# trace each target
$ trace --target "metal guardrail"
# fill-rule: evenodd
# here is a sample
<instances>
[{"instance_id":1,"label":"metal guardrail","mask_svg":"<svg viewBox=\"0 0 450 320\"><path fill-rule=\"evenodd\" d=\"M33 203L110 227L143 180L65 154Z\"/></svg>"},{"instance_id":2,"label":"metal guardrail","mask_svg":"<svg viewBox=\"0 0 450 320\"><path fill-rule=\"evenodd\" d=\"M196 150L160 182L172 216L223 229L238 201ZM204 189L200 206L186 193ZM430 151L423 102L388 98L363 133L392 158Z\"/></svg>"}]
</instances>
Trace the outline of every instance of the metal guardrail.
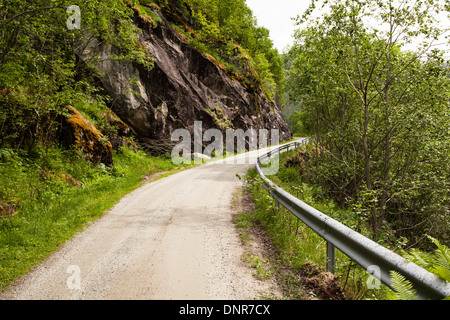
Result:
<instances>
[{"instance_id":1,"label":"metal guardrail","mask_svg":"<svg viewBox=\"0 0 450 320\"><path fill-rule=\"evenodd\" d=\"M275 184L265 176L261 163L265 160L270 161L273 155L279 156L282 151L297 147L309 142L309 139L305 139L301 142L295 142L286 144L258 158L256 166L259 175L262 179L264 188L268 191L275 200L278 208L280 204L323 238L327 243L327 270L334 273L335 247L361 266L376 278L391 288L390 271L395 271L401 274L411 282L419 299L425 299L440 300L450 295L450 284L439 278L433 274L369 239L296 198Z\"/></svg>"}]
</instances>

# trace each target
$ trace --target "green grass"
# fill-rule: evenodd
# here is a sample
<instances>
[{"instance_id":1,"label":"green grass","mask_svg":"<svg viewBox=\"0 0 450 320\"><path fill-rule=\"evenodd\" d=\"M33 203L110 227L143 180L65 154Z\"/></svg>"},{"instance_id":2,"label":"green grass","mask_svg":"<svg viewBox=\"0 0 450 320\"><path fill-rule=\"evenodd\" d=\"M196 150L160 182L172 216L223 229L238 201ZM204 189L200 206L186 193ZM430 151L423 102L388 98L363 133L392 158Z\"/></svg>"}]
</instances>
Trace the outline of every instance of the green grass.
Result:
<instances>
[{"instance_id":1,"label":"green grass","mask_svg":"<svg viewBox=\"0 0 450 320\"><path fill-rule=\"evenodd\" d=\"M249 252L246 252L243 257L243 261L249 263L250 266L255 269L254 273L253 274L257 279L261 280L265 280L273 276L273 269L269 263L269 260L256 256Z\"/></svg>"},{"instance_id":2,"label":"green grass","mask_svg":"<svg viewBox=\"0 0 450 320\"><path fill-rule=\"evenodd\" d=\"M280 205L280 211L276 208L274 200L262 186L255 168L250 169L246 178L248 190L252 193L255 209L248 217L238 216L237 224L247 228L250 221L260 224L266 231L279 251L279 263L299 273L305 266L311 266L322 272L326 271L326 243L323 239L284 208ZM309 185L303 181L295 168L287 168L282 165L287 156L292 156L294 151L281 154L280 168L277 174L269 177L273 182L301 200L337 220L353 228L359 228L358 232L364 232L358 221L359 217L353 211L341 209L323 194L319 188ZM353 262L346 256L336 249L336 273L339 282L347 297L353 299L383 299L385 291L370 289L367 284L370 280L367 272ZM294 293L299 290L288 290ZM274 269L284 269L278 266ZM291 278L293 284L295 279Z\"/></svg>"},{"instance_id":3,"label":"green grass","mask_svg":"<svg viewBox=\"0 0 450 320\"><path fill-rule=\"evenodd\" d=\"M90 222L98 218L115 205L122 197L138 187L141 183L144 175L158 172L175 171L182 167L175 167L170 158L150 157L143 152L124 147L114 153L114 168L91 164L76 152L54 148L37 147L30 153L25 154L8 149L0 149L0 204L6 204L17 209L12 216L0 216L0 290L11 283L15 279L23 275L78 232Z\"/></svg>"}]
</instances>

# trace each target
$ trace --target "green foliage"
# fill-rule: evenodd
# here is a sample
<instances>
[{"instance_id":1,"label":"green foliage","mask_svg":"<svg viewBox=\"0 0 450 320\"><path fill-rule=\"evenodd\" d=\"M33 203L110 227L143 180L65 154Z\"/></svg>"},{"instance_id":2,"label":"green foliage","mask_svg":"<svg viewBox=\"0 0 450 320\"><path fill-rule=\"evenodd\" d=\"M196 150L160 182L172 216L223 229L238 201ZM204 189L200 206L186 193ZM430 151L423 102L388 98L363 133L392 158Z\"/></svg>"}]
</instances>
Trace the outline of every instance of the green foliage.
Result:
<instances>
[{"instance_id":1,"label":"green foliage","mask_svg":"<svg viewBox=\"0 0 450 320\"><path fill-rule=\"evenodd\" d=\"M385 297L390 300L417 300L416 292L413 288L412 284L408 281L407 281L405 277L400 274L396 272L391 272L391 276L392 286L396 291L389 291Z\"/></svg>"},{"instance_id":2,"label":"green foliage","mask_svg":"<svg viewBox=\"0 0 450 320\"><path fill-rule=\"evenodd\" d=\"M255 209L251 218L262 226L270 236L274 244L279 251L279 259L282 264L289 268L296 270L296 274L305 267L310 266L319 271L325 271L326 261L326 242L316 233L280 205L280 211L276 208L274 200L263 187L255 168L251 169L246 177L247 187L252 193ZM359 214L348 209L342 209L335 202L325 195L321 188L307 183L297 169L286 164L296 155L296 150L281 154L280 166L278 173L269 179L289 193L320 211L363 234L369 233ZM353 299L382 299L386 293L382 290L369 290L367 286L368 273L343 254L337 249L336 254L336 273L340 284L347 297ZM246 224L248 220L240 219L241 223ZM302 151L307 147L303 146Z\"/></svg>"},{"instance_id":3,"label":"green foliage","mask_svg":"<svg viewBox=\"0 0 450 320\"><path fill-rule=\"evenodd\" d=\"M427 238L438 248L431 252L424 252L417 249L412 249L404 255L408 260L418 265L434 274L444 280L450 283L450 249L446 246L441 244L438 240L431 237Z\"/></svg>"},{"instance_id":4,"label":"green foliage","mask_svg":"<svg viewBox=\"0 0 450 320\"><path fill-rule=\"evenodd\" d=\"M61 106L73 103L77 101L90 99L92 94L98 95L94 85L95 67L98 56L93 52L85 57L84 64L77 57L77 53L85 49L90 42L98 41L114 46L117 50L117 59L130 60L142 64L149 69L152 67L152 59L135 44L139 31L134 25L132 20L133 10L120 1L111 0L105 1L86 0L82 1L31 1L16 0L0 2L0 145L9 144L19 148L33 141L52 142L52 131L55 127L52 122L56 114L61 113ZM80 29L69 29L66 23L70 16L66 9L71 5L79 5L81 12L81 22Z\"/></svg>"},{"instance_id":5,"label":"green foliage","mask_svg":"<svg viewBox=\"0 0 450 320\"><path fill-rule=\"evenodd\" d=\"M256 208L253 219L261 224L271 236L275 244L281 252L280 256L290 267L301 268L307 264L311 264L320 270L325 264L325 254L324 241L319 236L282 207L279 211L275 208L273 199L262 186L255 170L250 170L246 180L249 187L252 192ZM361 207L354 209L342 209L333 201L324 194L322 188L305 183L305 175L300 173L297 167L291 165L299 153L304 157L314 153L314 145L305 145L298 151L292 151L282 154L278 173L271 177L272 181L294 196L363 235L370 235L370 231L365 224L366 220L365 213ZM337 251L336 272L347 295L357 299L381 299L404 300L417 299L416 292L409 281L395 271L391 273L393 291L383 285L381 290L369 290L367 286L368 276L365 270L353 263L348 257ZM437 248L432 252L411 249L407 252L401 251L403 257L434 274L444 280L450 283L450 249L432 237L427 236L431 243ZM368 203L373 202L373 196L369 192L365 196ZM240 223L245 226L250 219L239 218Z\"/></svg>"},{"instance_id":6,"label":"green foliage","mask_svg":"<svg viewBox=\"0 0 450 320\"><path fill-rule=\"evenodd\" d=\"M411 3L387 0L370 2L350 1L325 1L325 13L317 20L305 15L302 21L309 24L296 32L296 42L284 57L287 77L286 86L291 104L297 107L290 120L299 133L308 133L315 138L317 153L308 160L309 181L318 185L341 206L357 208L366 218L374 239L389 244L406 236L408 246L419 244L425 245L424 234L430 234L442 241L449 240L449 194L450 168L448 160L450 145L449 109L450 85L448 73L444 66L443 53L429 48L424 41L415 51L407 51L404 45L421 37L430 42L442 31L434 27L436 13L442 9L442 1L419 1L413 9ZM369 19L377 23L364 23ZM313 1L312 11L318 1Z\"/></svg>"},{"instance_id":7,"label":"green foliage","mask_svg":"<svg viewBox=\"0 0 450 320\"><path fill-rule=\"evenodd\" d=\"M309 130L306 129L304 124L303 123L304 113L298 110L294 110L289 116L288 119L288 123L292 131L294 136L297 137L309 136Z\"/></svg>"},{"instance_id":8,"label":"green foliage","mask_svg":"<svg viewBox=\"0 0 450 320\"><path fill-rule=\"evenodd\" d=\"M132 1L133 9L139 13L140 17L144 19L145 21L150 23L155 27L157 26L160 21L161 23L161 17L149 9L153 7L157 9L158 7L157 5L151 2L145 1L139 0L141 1L134 0Z\"/></svg>"},{"instance_id":9,"label":"green foliage","mask_svg":"<svg viewBox=\"0 0 450 320\"><path fill-rule=\"evenodd\" d=\"M450 249L442 244L436 239L429 237L427 238L438 248L431 252L424 252L417 249L411 249L408 253L404 253L405 258L423 268L429 271L445 281L450 283ZM387 298L393 300L413 300L417 299L412 284L404 277L396 272L392 272L391 275L392 286L393 290L387 291Z\"/></svg>"}]
</instances>

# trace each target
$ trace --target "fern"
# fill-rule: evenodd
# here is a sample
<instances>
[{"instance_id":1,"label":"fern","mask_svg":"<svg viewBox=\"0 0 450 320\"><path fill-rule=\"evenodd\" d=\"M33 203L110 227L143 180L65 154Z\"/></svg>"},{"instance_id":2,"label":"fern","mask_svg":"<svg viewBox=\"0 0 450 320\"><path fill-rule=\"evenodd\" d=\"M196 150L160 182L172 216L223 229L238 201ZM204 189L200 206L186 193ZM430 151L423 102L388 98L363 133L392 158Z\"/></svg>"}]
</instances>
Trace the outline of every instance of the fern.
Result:
<instances>
[{"instance_id":1,"label":"fern","mask_svg":"<svg viewBox=\"0 0 450 320\"><path fill-rule=\"evenodd\" d=\"M13 152L11 150L5 149L0 149L0 159L8 159L12 157L13 156Z\"/></svg>"},{"instance_id":2,"label":"fern","mask_svg":"<svg viewBox=\"0 0 450 320\"><path fill-rule=\"evenodd\" d=\"M429 236L427 237L434 243L437 248L434 252L430 253L424 252L417 250L411 250L411 253L406 254L405 258L423 268L434 274L444 280L450 283L450 249L442 244L437 240Z\"/></svg>"},{"instance_id":3,"label":"fern","mask_svg":"<svg viewBox=\"0 0 450 320\"><path fill-rule=\"evenodd\" d=\"M448 282L450 282L450 249L447 247L439 243L439 241L431 237L429 237L432 242L436 245L438 249L434 253L432 257L432 265L427 269L431 272Z\"/></svg>"},{"instance_id":4,"label":"fern","mask_svg":"<svg viewBox=\"0 0 450 320\"><path fill-rule=\"evenodd\" d=\"M397 272L391 271L391 284L394 291L387 291L387 298L390 300L417 300L418 298L411 282L409 281L403 276Z\"/></svg>"},{"instance_id":5,"label":"fern","mask_svg":"<svg viewBox=\"0 0 450 320\"><path fill-rule=\"evenodd\" d=\"M433 253L424 252L414 249L405 255L405 258L423 268L434 274L445 281L450 282L450 249L439 242L438 240L428 236L429 239L436 245L437 249ZM409 300L418 299L415 295L415 291L410 281L409 281L399 273L393 271L391 274L391 282L393 291L389 290L386 294L388 299L393 300ZM450 300L449 296L444 300Z\"/></svg>"}]
</instances>

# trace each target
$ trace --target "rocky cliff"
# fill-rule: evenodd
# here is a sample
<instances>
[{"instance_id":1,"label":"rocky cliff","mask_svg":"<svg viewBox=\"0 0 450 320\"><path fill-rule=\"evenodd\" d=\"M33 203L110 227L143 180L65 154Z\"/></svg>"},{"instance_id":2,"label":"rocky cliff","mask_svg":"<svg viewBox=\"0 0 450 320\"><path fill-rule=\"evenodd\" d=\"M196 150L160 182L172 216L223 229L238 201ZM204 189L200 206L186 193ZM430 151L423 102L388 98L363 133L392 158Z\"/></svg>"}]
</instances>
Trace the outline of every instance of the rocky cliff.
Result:
<instances>
[{"instance_id":1,"label":"rocky cliff","mask_svg":"<svg viewBox=\"0 0 450 320\"><path fill-rule=\"evenodd\" d=\"M156 25L143 18L136 9L135 22L142 30L137 45L154 58L154 68L150 71L135 63L117 61L111 58L114 51L111 47L100 43L92 42L85 50L100 50L99 68L102 74L101 83L111 97L111 109L128 125L136 132L140 142L154 154L159 154L169 151L175 143L170 140L172 132L177 129L184 128L193 131L194 121L203 121L203 131L214 127L223 131L227 129L279 129L280 140L290 139L292 135L281 114L280 106L271 99L268 99L258 87L245 85L240 79L212 57L190 46L180 33L175 30L164 13L154 8L148 8L161 18Z\"/></svg>"}]
</instances>

